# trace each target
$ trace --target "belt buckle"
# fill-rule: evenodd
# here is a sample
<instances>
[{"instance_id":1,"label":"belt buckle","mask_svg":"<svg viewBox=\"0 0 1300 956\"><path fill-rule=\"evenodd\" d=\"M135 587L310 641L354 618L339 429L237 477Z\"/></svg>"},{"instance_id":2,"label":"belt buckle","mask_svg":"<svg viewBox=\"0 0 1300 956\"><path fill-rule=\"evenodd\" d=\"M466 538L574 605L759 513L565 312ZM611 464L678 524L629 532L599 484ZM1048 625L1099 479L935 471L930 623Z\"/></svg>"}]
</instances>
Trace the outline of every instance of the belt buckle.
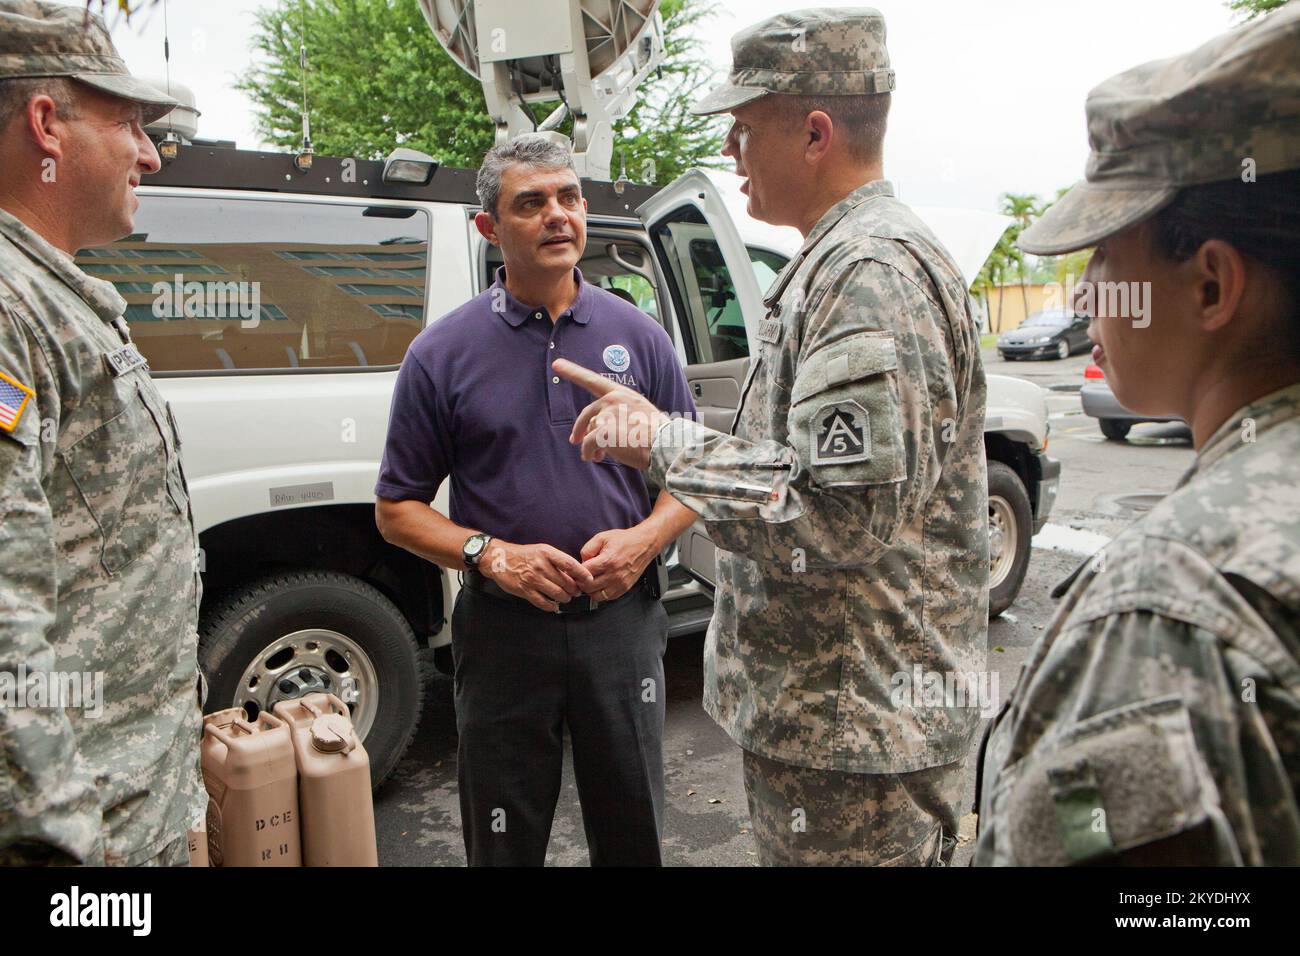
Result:
<instances>
[{"instance_id":1,"label":"belt buckle","mask_svg":"<svg viewBox=\"0 0 1300 956\"><path fill-rule=\"evenodd\" d=\"M595 610L600 606L600 602L597 601L589 595L584 594L571 599L563 604L557 604L556 614L573 614L590 612ZM579 600L586 601L585 605L574 604Z\"/></svg>"}]
</instances>

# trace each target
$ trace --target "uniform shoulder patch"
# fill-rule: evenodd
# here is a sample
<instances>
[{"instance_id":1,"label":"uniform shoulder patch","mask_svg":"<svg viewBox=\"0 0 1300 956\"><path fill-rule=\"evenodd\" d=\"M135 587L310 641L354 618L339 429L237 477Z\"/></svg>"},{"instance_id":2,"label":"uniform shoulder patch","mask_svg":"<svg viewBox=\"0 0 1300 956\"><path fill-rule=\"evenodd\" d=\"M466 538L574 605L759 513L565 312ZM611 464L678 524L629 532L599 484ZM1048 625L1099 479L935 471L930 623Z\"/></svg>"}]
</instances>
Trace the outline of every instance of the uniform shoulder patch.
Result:
<instances>
[{"instance_id":1,"label":"uniform shoulder patch","mask_svg":"<svg viewBox=\"0 0 1300 956\"><path fill-rule=\"evenodd\" d=\"M35 393L33 389L1 371L0 373L0 430L12 433L17 426L28 404Z\"/></svg>"},{"instance_id":2,"label":"uniform shoulder patch","mask_svg":"<svg viewBox=\"0 0 1300 956\"><path fill-rule=\"evenodd\" d=\"M871 439L868 413L857 401L846 400L821 405L810 422L811 436L812 464L844 464L869 460L871 456Z\"/></svg>"}]
</instances>

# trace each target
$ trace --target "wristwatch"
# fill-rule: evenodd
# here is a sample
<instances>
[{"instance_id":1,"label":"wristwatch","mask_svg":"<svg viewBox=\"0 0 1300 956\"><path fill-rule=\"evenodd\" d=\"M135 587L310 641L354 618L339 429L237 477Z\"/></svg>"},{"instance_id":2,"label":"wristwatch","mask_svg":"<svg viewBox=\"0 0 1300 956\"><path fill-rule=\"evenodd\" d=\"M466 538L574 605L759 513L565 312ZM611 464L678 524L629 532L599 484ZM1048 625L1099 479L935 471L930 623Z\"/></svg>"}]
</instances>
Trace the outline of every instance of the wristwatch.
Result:
<instances>
[{"instance_id":1,"label":"wristwatch","mask_svg":"<svg viewBox=\"0 0 1300 956\"><path fill-rule=\"evenodd\" d=\"M462 548L462 558L466 567L470 569L476 569L479 561L491 540L492 536L482 533L475 533L468 538Z\"/></svg>"}]
</instances>

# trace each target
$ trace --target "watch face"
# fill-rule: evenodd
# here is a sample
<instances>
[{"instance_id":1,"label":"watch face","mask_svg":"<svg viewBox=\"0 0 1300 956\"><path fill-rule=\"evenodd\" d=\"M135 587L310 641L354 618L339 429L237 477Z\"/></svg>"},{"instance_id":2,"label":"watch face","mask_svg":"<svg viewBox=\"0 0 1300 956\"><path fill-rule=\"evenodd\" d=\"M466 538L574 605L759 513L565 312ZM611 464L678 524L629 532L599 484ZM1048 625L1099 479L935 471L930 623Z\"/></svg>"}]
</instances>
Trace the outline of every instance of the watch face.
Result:
<instances>
[{"instance_id":1,"label":"watch face","mask_svg":"<svg viewBox=\"0 0 1300 956\"><path fill-rule=\"evenodd\" d=\"M474 557L478 556L485 546L486 540L482 535L476 535L467 540L465 547L465 553L470 557Z\"/></svg>"}]
</instances>

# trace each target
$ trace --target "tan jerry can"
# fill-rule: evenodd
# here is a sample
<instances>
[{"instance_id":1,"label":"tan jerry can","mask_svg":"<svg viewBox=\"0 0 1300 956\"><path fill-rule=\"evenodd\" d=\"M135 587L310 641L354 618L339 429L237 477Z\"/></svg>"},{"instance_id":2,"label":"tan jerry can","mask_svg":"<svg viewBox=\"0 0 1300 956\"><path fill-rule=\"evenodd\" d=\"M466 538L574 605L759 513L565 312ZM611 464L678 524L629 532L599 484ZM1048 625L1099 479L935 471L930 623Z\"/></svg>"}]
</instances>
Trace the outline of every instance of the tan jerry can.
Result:
<instances>
[{"instance_id":1,"label":"tan jerry can","mask_svg":"<svg viewBox=\"0 0 1300 956\"><path fill-rule=\"evenodd\" d=\"M206 825L203 820L199 820L194 827L187 832L187 840L189 855L189 862L191 867L210 867Z\"/></svg>"},{"instance_id":2,"label":"tan jerry can","mask_svg":"<svg viewBox=\"0 0 1300 956\"><path fill-rule=\"evenodd\" d=\"M276 704L273 712L290 726L299 779L300 826L304 866L378 866L369 759L351 723L347 706L333 694L315 693Z\"/></svg>"},{"instance_id":3,"label":"tan jerry can","mask_svg":"<svg viewBox=\"0 0 1300 956\"><path fill-rule=\"evenodd\" d=\"M209 797L207 819L209 859L211 866L259 866L292 867L301 865L297 773L289 727L271 713L261 712L255 721L249 722L242 708L231 708L205 716L201 755L202 774Z\"/></svg>"}]
</instances>

